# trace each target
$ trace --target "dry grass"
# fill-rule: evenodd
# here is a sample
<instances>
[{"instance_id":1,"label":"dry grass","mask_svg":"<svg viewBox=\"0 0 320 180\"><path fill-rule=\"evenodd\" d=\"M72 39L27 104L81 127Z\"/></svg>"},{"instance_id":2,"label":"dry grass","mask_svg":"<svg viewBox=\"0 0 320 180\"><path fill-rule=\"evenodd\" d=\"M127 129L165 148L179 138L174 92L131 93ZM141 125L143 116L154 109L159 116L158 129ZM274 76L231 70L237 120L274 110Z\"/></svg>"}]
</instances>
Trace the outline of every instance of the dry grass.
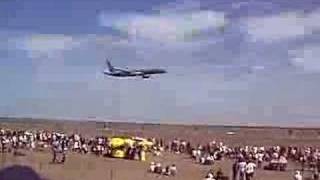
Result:
<instances>
[{"instance_id":1,"label":"dry grass","mask_svg":"<svg viewBox=\"0 0 320 180\"><path fill-rule=\"evenodd\" d=\"M147 162L130 161L126 160L97 157L93 155L82 155L70 153L67 156L67 161L64 165L50 164L51 156L50 152L25 152L26 156L13 157L11 154L0 154L0 165L2 168L17 164L30 166L43 177L47 179L58 180L73 180L78 179L89 180L93 179L110 180L139 180L168 179L198 180L203 178L206 173L212 167L196 165L191 159L183 155L177 155L167 154L161 157L149 157ZM116 123L107 124L108 130L104 129L103 123L72 122L32 121L25 120L18 122L16 121L12 122L2 121L0 124L2 128L19 129L41 129L65 131L70 133L77 132L87 136L99 135L122 134L162 137L168 140L177 137L184 138L190 140L194 143L203 143L214 139L223 141L231 145L241 145L245 144L258 145L273 145L277 144L284 145L289 145L294 144L302 146L307 145L312 145L317 146L318 139L319 134L317 129L295 129L290 134L288 129L276 128L249 128L225 127L185 126L153 125L122 124ZM176 163L179 172L176 177L160 177L146 172L150 160L163 162L165 164ZM292 179L293 169L297 167L290 163L288 172L257 171L256 180L266 180L271 178L274 180L283 180ZM227 175L231 175L231 161L225 160L214 165L214 169L221 167ZM232 130L238 134L230 136L225 133Z\"/></svg>"}]
</instances>

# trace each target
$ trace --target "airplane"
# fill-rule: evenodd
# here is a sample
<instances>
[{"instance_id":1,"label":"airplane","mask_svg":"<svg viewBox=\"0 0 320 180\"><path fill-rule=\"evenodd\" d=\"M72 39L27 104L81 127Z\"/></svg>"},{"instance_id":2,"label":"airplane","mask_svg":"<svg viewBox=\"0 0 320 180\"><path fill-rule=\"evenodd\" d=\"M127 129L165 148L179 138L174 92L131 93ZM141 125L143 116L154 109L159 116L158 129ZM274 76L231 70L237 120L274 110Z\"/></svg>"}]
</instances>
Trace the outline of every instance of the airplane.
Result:
<instances>
[{"instance_id":1,"label":"airplane","mask_svg":"<svg viewBox=\"0 0 320 180\"><path fill-rule=\"evenodd\" d=\"M156 74L162 74L167 73L167 71L163 69L144 69L130 70L126 70L113 67L109 60L106 60L107 66L108 66L108 70L106 70L105 69L104 74L111 76L118 77L135 77L140 76L144 79L146 79L150 77L151 75Z\"/></svg>"}]
</instances>

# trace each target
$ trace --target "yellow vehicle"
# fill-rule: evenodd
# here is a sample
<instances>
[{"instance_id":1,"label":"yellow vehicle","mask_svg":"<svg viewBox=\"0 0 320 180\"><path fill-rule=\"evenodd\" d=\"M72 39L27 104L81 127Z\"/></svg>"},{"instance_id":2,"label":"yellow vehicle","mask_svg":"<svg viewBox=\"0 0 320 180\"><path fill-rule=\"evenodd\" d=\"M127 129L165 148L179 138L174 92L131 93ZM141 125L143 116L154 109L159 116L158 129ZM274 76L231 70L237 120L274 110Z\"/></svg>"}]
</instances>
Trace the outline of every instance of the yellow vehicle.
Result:
<instances>
[{"instance_id":1,"label":"yellow vehicle","mask_svg":"<svg viewBox=\"0 0 320 180\"><path fill-rule=\"evenodd\" d=\"M110 139L110 145L112 149L111 152L111 156L117 158L125 158L127 149L129 146L133 145L135 141L134 141L129 137L119 136L115 136Z\"/></svg>"},{"instance_id":2,"label":"yellow vehicle","mask_svg":"<svg viewBox=\"0 0 320 180\"><path fill-rule=\"evenodd\" d=\"M133 138L138 145L140 145L146 150L150 149L153 144L154 143L144 138L136 137L135 137Z\"/></svg>"},{"instance_id":3,"label":"yellow vehicle","mask_svg":"<svg viewBox=\"0 0 320 180\"><path fill-rule=\"evenodd\" d=\"M122 138L114 137L116 138L111 138L110 143L112 150L114 148L118 148L118 147L126 145L125 144L125 140Z\"/></svg>"},{"instance_id":4,"label":"yellow vehicle","mask_svg":"<svg viewBox=\"0 0 320 180\"><path fill-rule=\"evenodd\" d=\"M112 152L111 155L112 157L117 158L125 158L125 151L121 149L114 149L110 152Z\"/></svg>"},{"instance_id":5,"label":"yellow vehicle","mask_svg":"<svg viewBox=\"0 0 320 180\"><path fill-rule=\"evenodd\" d=\"M142 146L145 151L150 149L153 144L152 142L147 140L148 139L138 137L120 136L115 136L110 139L110 145L112 149L111 152L111 156L117 158L125 158L127 150L127 148L136 144L140 146Z\"/></svg>"}]
</instances>

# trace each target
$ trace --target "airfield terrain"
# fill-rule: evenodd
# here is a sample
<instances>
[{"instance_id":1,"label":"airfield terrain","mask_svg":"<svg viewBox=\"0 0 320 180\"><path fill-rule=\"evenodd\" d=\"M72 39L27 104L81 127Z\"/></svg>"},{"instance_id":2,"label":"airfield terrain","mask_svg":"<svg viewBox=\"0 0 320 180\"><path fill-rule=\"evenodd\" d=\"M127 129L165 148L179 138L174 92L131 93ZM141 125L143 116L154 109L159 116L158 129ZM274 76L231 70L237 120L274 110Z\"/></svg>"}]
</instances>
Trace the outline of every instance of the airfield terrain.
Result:
<instances>
[{"instance_id":1,"label":"airfield terrain","mask_svg":"<svg viewBox=\"0 0 320 180\"><path fill-rule=\"evenodd\" d=\"M222 141L226 144L231 146L242 145L262 145L266 146L271 145L291 145L302 146L309 145L319 147L320 133L320 129L315 128L311 129L294 128L258 127L236 127L214 126L194 126L172 125L148 124L118 123L63 121L36 120L26 119L5 119L0 119L0 127L19 130L49 130L60 131L70 133L80 133L84 136L88 137L98 135L134 135L148 137L162 137L166 142L176 137L188 140L194 143L205 143L213 140ZM39 174L42 178L56 180L64 180L82 179L89 180L93 179L110 180L133 180L172 179L195 180L202 179L211 167L209 166L202 166L195 163L186 155L177 155L166 153L160 157L156 157L148 156L147 162L143 162L99 157L90 154L86 155L82 155L71 153L67 153L67 161L64 165L50 164L51 158L50 152L29 152L25 151L25 156L18 156L14 157L10 154L5 153L0 155L0 167L3 168L13 165L26 165L30 167ZM150 161L159 161L166 165L176 163L178 170L178 175L175 177L160 177L146 172ZM255 179L258 180L266 180L271 178L275 180L286 180L292 179L293 169L300 167L290 162L288 171L284 172L278 172L258 170ZM221 167L226 175L231 175L231 161L225 160L214 165L214 169ZM227 135L230 131L234 132L234 135Z\"/></svg>"}]
</instances>

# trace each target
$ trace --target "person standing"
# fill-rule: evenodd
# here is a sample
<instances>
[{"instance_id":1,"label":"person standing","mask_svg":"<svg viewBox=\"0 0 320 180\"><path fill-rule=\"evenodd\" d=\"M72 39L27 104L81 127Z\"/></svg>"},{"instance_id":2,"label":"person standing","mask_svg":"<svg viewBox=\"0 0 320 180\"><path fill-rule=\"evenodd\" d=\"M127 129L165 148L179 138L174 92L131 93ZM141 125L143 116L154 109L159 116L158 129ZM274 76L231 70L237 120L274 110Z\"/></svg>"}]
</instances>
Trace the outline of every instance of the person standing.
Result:
<instances>
[{"instance_id":1,"label":"person standing","mask_svg":"<svg viewBox=\"0 0 320 180\"><path fill-rule=\"evenodd\" d=\"M232 177L233 179L231 180L237 180L238 170L238 162L236 161L235 160L232 166Z\"/></svg>"},{"instance_id":2,"label":"person standing","mask_svg":"<svg viewBox=\"0 0 320 180\"><path fill-rule=\"evenodd\" d=\"M294 175L293 180L303 180L303 178L301 172L297 170Z\"/></svg>"},{"instance_id":3,"label":"person standing","mask_svg":"<svg viewBox=\"0 0 320 180\"><path fill-rule=\"evenodd\" d=\"M313 175L313 179L315 180L319 180L319 172L317 166L314 170Z\"/></svg>"},{"instance_id":4,"label":"person standing","mask_svg":"<svg viewBox=\"0 0 320 180\"><path fill-rule=\"evenodd\" d=\"M144 150L142 146L140 149L140 159L141 161L145 161L146 159L146 155Z\"/></svg>"},{"instance_id":5,"label":"person standing","mask_svg":"<svg viewBox=\"0 0 320 180\"><path fill-rule=\"evenodd\" d=\"M285 156L283 155L281 155L279 159L280 171L285 171L287 166L287 160Z\"/></svg>"},{"instance_id":6,"label":"person standing","mask_svg":"<svg viewBox=\"0 0 320 180\"><path fill-rule=\"evenodd\" d=\"M246 165L247 165L245 160L242 158L239 160L238 167L240 168L238 169L239 173L239 179L242 180L246 180Z\"/></svg>"},{"instance_id":7,"label":"person standing","mask_svg":"<svg viewBox=\"0 0 320 180\"><path fill-rule=\"evenodd\" d=\"M246 166L246 180L251 180L253 178L256 166L255 162L254 164L253 161L250 160L248 164Z\"/></svg>"},{"instance_id":8,"label":"person standing","mask_svg":"<svg viewBox=\"0 0 320 180\"><path fill-rule=\"evenodd\" d=\"M264 153L260 151L260 152L257 153L257 157L258 167L259 169L262 168L263 161L264 155Z\"/></svg>"},{"instance_id":9,"label":"person standing","mask_svg":"<svg viewBox=\"0 0 320 180\"><path fill-rule=\"evenodd\" d=\"M61 163L64 163L66 161L66 157L67 145L67 140L64 138L62 139L60 145L61 143L61 150L62 156Z\"/></svg>"},{"instance_id":10,"label":"person standing","mask_svg":"<svg viewBox=\"0 0 320 180\"><path fill-rule=\"evenodd\" d=\"M52 145L52 152L53 158L52 159L52 163L56 163L57 161L57 154L59 150L59 142L57 140L53 140Z\"/></svg>"},{"instance_id":11,"label":"person standing","mask_svg":"<svg viewBox=\"0 0 320 180\"><path fill-rule=\"evenodd\" d=\"M18 147L19 144L17 135L13 135L12 140L12 144L13 154L16 155L17 155Z\"/></svg>"}]
</instances>

